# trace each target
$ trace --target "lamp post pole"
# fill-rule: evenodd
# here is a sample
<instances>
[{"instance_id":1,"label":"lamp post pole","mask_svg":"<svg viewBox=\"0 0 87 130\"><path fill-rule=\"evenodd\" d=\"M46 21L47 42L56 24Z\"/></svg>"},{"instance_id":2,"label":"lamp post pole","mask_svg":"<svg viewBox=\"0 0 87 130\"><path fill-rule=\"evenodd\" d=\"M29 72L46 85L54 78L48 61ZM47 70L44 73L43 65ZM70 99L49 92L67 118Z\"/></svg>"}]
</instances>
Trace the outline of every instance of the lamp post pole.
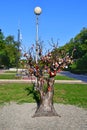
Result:
<instances>
[{"instance_id":1,"label":"lamp post pole","mask_svg":"<svg viewBox=\"0 0 87 130\"><path fill-rule=\"evenodd\" d=\"M40 7L35 7L34 12L36 16L36 65L38 62L38 50L39 52L38 47L38 17L41 13L42 11Z\"/></svg>"},{"instance_id":2,"label":"lamp post pole","mask_svg":"<svg viewBox=\"0 0 87 130\"><path fill-rule=\"evenodd\" d=\"M36 65L38 62L38 15L36 15Z\"/></svg>"}]
</instances>

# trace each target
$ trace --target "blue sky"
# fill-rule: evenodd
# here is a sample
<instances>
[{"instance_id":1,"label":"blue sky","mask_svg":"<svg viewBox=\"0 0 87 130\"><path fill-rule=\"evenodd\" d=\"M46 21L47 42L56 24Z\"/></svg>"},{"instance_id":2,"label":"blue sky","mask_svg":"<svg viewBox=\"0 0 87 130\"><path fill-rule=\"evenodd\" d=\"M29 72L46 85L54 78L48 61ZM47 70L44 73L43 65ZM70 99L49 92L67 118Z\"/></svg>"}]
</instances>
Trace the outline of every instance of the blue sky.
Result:
<instances>
[{"instance_id":1,"label":"blue sky","mask_svg":"<svg viewBox=\"0 0 87 130\"><path fill-rule=\"evenodd\" d=\"M36 34L36 17L34 13L34 9L36 6L40 6L42 9L42 13L39 17L39 38L44 41L44 47L45 49L50 48L49 44L49 40L51 43L51 38L53 38L54 42L59 42L59 46L61 46L68 42L69 40L75 36L81 31L83 27L87 27L87 0L0 0L0 27L5 36L12 35L14 35L16 41L17 39L17 33L19 26L22 34L22 46L24 46L26 48L30 47L33 44L35 44Z\"/></svg>"}]
</instances>

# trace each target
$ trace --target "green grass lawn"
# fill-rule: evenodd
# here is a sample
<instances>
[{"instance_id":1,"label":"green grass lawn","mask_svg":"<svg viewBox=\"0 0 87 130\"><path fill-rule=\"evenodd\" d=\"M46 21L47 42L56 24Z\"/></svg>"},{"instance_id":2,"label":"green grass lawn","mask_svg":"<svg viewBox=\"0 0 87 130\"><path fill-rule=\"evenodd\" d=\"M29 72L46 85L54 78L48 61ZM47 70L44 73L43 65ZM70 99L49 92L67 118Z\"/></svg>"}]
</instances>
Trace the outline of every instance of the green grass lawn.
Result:
<instances>
[{"instance_id":1,"label":"green grass lawn","mask_svg":"<svg viewBox=\"0 0 87 130\"><path fill-rule=\"evenodd\" d=\"M16 73L12 73L8 74L10 73L6 73L4 74L0 74L0 79L16 79ZM55 75L55 80L74 80L76 79L65 76L61 75L57 75L56 77ZM20 78L21 78L21 77L20 76Z\"/></svg>"},{"instance_id":2,"label":"green grass lawn","mask_svg":"<svg viewBox=\"0 0 87 130\"><path fill-rule=\"evenodd\" d=\"M76 79L72 78L62 75L56 75L55 78L55 80L74 80Z\"/></svg>"},{"instance_id":3,"label":"green grass lawn","mask_svg":"<svg viewBox=\"0 0 87 130\"><path fill-rule=\"evenodd\" d=\"M54 91L54 101L55 103L70 104L85 108L87 108L87 84L55 84ZM28 103L35 102L35 101L33 93L29 94L29 90L31 89L32 91L32 84L28 84L15 83L11 84L0 84L0 104L8 103L13 102L22 103L26 103L26 102Z\"/></svg>"},{"instance_id":4,"label":"green grass lawn","mask_svg":"<svg viewBox=\"0 0 87 130\"><path fill-rule=\"evenodd\" d=\"M0 74L0 79L15 79L16 74L14 73L12 74Z\"/></svg>"},{"instance_id":5,"label":"green grass lawn","mask_svg":"<svg viewBox=\"0 0 87 130\"><path fill-rule=\"evenodd\" d=\"M55 84L55 91L54 98L54 102L59 103L68 104L75 105L81 107L87 108L87 84Z\"/></svg>"}]
</instances>

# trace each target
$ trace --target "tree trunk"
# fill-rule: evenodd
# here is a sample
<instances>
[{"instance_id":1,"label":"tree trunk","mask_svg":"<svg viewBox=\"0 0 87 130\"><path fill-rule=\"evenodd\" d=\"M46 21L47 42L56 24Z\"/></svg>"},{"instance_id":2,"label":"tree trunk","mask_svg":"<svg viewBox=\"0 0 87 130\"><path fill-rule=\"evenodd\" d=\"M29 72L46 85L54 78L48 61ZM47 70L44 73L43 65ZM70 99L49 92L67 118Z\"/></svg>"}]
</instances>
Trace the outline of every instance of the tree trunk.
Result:
<instances>
[{"instance_id":1,"label":"tree trunk","mask_svg":"<svg viewBox=\"0 0 87 130\"><path fill-rule=\"evenodd\" d=\"M48 89L47 87L47 91L45 94L41 89L40 92L40 103L37 107L37 109L33 117L48 116L58 116L58 115L55 110L53 103L54 88L54 78L49 78L48 83L47 81Z\"/></svg>"}]
</instances>

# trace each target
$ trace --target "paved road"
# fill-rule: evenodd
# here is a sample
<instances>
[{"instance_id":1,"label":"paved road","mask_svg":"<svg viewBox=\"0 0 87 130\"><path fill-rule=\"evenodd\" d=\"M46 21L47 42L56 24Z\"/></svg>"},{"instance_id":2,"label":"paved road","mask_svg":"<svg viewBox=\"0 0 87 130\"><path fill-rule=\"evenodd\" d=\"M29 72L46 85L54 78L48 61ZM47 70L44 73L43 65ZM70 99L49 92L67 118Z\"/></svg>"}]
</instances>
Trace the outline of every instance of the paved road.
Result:
<instances>
[{"instance_id":1,"label":"paved road","mask_svg":"<svg viewBox=\"0 0 87 130\"><path fill-rule=\"evenodd\" d=\"M76 80L80 80L84 82L87 82L87 75L80 75L71 73L68 71L61 71L60 74L63 75L73 78L78 79Z\"/></svg>"}]
</instances>

